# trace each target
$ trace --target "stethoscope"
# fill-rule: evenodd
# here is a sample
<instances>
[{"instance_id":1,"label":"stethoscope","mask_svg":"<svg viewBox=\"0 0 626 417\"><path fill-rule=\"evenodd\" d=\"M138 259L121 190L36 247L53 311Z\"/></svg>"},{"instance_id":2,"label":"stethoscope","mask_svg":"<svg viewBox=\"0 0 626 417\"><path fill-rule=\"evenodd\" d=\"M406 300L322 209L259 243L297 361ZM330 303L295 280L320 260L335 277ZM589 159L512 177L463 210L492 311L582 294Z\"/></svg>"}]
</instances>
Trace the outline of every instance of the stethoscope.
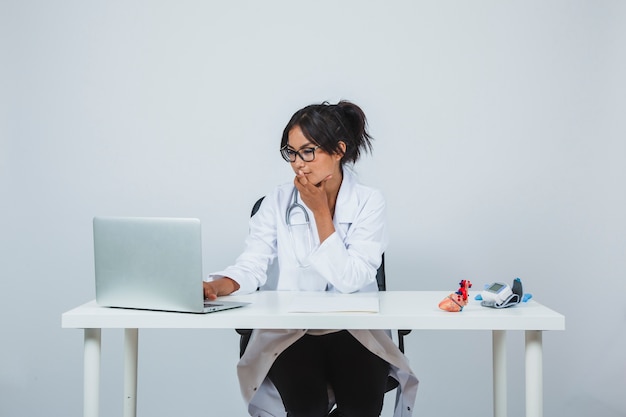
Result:
<instances>
[{"instance_id":1,"label":"stethoscope","mask_svg":"<svg viewBox=\"0 0 626 417\"><path fill-rule=\"evenodd\" d=\"M295 257L299 266L304 268L310 266L302 261L307 258L313 249L313 237L309 214L303 205L298 202L298 191L296 187L293 188L290 200L290 205L286 208L285 220L288 227L290 237ZM297 242L303 239L297 239L294 235L294 227L306 228L306 243L307 247L303 248L305 253L304 257L301 256L297 247ZM302 215L304 221L300 223L292 224L292 216L297 215L298 213Z\"/></svg>"}]
</instances>

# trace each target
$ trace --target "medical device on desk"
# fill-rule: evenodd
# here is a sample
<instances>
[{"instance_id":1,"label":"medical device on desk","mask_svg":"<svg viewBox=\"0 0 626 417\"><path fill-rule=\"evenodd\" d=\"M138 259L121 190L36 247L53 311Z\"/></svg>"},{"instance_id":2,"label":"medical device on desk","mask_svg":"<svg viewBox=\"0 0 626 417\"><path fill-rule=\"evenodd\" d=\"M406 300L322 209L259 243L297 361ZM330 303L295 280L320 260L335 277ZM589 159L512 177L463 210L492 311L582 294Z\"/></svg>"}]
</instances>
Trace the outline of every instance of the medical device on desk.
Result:
<instances>
[{"instance_id":1,"label":"medical device on desk","mask_svg":"<svg viewBox=\"0 0 626 417\"><path fill-rule=\"evenodd\" d=\"M299 266L304 268L310 265L304 265L303 259L306 259L313 249L313 237L309 214L303 205L298 202L298 190L294 187L292 192L290 205L287 207L285 220L288 227L290 237L295 256ZM294 236L294 234L302 234L297 231L304 231L306 234L306 239L299 239ZM297 223L293 223L292 217L300 217L301 221ZM299 252L304 252L304 257L300 256ZM302 248L303 244L307 247Z\"/></svg>"},{"instance_id":2,"label":"medical device on desk","mask_svg":"<svg viewBox=\"0 0 626 417\"><path fill-rule=\"evenodd\" d=\"M486 307L499 308L506 308L520 303L524 297L522 284L520 278L516 278L513 282L513 286L512 287L504 283L496 282L486 285L485 288L477 299L481 300L481 305Z\"/></svg>"}]
</instances>

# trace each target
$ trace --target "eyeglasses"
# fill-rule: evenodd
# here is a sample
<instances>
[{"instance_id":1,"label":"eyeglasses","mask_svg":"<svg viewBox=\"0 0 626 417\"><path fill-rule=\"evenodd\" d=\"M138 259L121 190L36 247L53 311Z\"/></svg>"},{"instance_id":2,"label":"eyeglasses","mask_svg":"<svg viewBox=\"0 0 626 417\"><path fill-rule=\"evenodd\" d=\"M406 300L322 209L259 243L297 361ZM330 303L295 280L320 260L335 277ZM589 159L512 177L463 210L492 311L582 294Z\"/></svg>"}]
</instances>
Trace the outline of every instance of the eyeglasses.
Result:
<instances>
[{"instance_id":1,"label":"eyeglasses","mask_svg":"<svg viewBox=\"0 0 626 417\"><path fill-rule=\"evenodd\" d=\"M296 161L296 156L299 156L302 161L307 162L312 162L315 158L315 150L321 147L319 145L314 147L301 149L300 151L296 151L291 149L286 146L280 149L281 155L286 161L292 163Z\"/></svg>"}]
</instances>

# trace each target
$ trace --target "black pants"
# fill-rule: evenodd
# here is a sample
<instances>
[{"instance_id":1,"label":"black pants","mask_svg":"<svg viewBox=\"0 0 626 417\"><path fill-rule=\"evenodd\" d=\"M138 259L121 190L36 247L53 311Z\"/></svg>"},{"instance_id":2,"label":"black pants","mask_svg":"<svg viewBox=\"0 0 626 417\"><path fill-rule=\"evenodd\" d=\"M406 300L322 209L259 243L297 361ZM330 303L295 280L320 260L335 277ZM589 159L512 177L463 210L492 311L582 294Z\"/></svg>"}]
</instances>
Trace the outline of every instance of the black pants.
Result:
<instances>
[{"instance_id":1,"label":"black pants","mask_svg":"<svg viewBox=\"0 0 626 417\"><path fill-rule=\"evenodd\" d=\"M347 330L320 336L305 335L279 355L270 370L268 376L279 391L289 417L323 417L328 415L328 402L327 385L331 386L336 399L338 415L342 417L378 417L381 413L388 375L389 367L388 363L365 348Z\"/></svg>"}]
</instances>

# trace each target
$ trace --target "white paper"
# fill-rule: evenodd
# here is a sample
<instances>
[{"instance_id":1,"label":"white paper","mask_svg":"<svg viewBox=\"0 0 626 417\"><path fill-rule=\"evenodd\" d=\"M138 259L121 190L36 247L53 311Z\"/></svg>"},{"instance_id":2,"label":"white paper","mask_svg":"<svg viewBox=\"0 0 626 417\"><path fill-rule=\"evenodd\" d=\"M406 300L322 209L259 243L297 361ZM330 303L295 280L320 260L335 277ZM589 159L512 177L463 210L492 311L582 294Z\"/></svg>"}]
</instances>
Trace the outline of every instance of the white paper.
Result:
<instances>
[{"instance_id":1,"label":"white paper","mask_svg":"<svg viewBox=\"0 0 626 417\"><path fill-rule=\"evenodd\" d=\"M309 313L340 312L354 312L375 313L379 312L379 302L378 293L374 292L368 293L357 293L349 294L322 292L312 292L295 295L289 306L288 312Z\"/></svg>"}]
</instances>

